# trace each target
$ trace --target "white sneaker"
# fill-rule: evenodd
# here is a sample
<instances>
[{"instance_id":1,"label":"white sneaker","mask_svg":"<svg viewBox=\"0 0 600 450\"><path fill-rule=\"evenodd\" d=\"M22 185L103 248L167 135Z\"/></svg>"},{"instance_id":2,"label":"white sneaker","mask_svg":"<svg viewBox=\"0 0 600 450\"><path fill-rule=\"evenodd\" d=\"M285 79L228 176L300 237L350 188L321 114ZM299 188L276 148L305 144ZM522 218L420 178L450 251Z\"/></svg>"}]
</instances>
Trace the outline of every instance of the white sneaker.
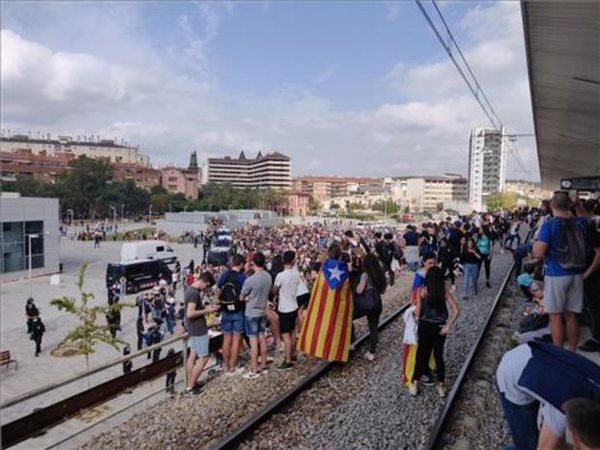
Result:
<instances>
[{"instance_id":1,"label":"white sneaker","mask_svg":"<svg viewBox=\"0 0 600 450\"><path fill-rule=\"evenodd\" d=\"M259 377L260 376L259 373L254 372L250 371L243 375L244 380L245 379L255 379Z\"/></svg>"},{"instance_id":2,"label":"white sneaker","mask_svg":"<svg viewBox=\"0 0 600 450\"><path fill-rule=\"evenodd\" d=\"M366 359L371 362L374 361L375 357L376 356L369 351L367 351L364 356L365 358Z\"/></svg>"},{"instance_id":3,"label":"white sneaker","mask_svg":"<svg viewBox=\"0 0 600 450\"><path fill-rule=\"evenodd\" d=\"M417 396L418 394L418 387L417 382L414 382L409 385L409 392L411 396Z\"/></svg>"},{"instance_id":4,"label":"white sneaker","mask_svg":"<svg viewBox=\"0 0 600 450\"><path fill-rule=\"evenodd\" d=\"M436 385L436 389L439 397L441 398L445 398L446 396L446 390L443 384L444 383L439 383Z\"/></svg>"}]
</instances>

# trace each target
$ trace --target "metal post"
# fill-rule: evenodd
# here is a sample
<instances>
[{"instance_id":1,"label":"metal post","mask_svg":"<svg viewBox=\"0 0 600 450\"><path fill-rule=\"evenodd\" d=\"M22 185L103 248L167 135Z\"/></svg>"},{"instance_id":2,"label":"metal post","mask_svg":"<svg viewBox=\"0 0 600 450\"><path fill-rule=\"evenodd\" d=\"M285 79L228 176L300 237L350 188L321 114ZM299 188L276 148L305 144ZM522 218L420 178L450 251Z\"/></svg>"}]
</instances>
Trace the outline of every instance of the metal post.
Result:
<instances>
[{"instance_id":1,"label":"metal post","mask_svg":"<svg viewBox=\"0 0 600 450\"><path fill-rule=\"evenodd\" d=\"M30 297L33 297L32 278L32 239L40 237L36 234L29 234L28 237L28 247L29 255L28 259L29 267L29 275L30 293Z\"/></svg>"},{"instance_id":2,"label":"metal post","mask_svg":"<svg viewBox=\"0 0 600 450\"><path fill-rule=\"evenodd\" d=\"M123 222L124 218L124 204L121 204L121 222Z\"/></svg>"},{"instance_id":3,"label":"metal post","mask_svg":"<svg viewBox=\"0 0 600 450\"><path fill-rule=\"evenodd\" d=\"M182 359L184 372L185 384L186 389L188 386L188 380L187 359L187 337L186 337L182 339Z\"/></svg>"},{"instance_id":4,"label":"metal post","mask_svg":"<svg viewBox=\"0 0 600 450\"><path fill-rule=\"evenodd\" d=\"M148 220L151 225L152 219L151 219L152 217L152 207L150 203L149 208L149 220Z\"/></svg>"}]
</instances>

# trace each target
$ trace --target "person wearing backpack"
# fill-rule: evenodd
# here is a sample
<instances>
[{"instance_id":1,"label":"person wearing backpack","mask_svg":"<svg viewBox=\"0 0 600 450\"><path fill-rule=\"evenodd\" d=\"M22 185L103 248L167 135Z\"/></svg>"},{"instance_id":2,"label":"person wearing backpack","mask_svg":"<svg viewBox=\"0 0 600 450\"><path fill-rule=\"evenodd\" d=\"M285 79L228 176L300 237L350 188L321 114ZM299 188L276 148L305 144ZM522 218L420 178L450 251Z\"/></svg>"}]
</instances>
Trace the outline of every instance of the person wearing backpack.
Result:
<instances>
[{"instance_id":1,"label":"person wearing backpack","mask_svg":"<svg viewBox=\"0 0 600 450\"><path fill-rule=\"evenodd\" d=\"M583 310L583 274L587 267L586 235L590 225L585 217L574 217L571 211L572 202L566 192L556 192L553 197L550 205L553 214L553 218L544 222L539 231L538 239L535 243L532 252L535 259L544 261L545 280L544 287L544 298L547 312L550 318L550 327L553 343L561 348L566 341L570 350L576 351L579 339L580 329L577 316Z\"/></svg>"},{"instance_id":2,"label":"person wearing backpack","mask_svg":"<svg viewBox=\"0 0 600 450\"><path fill-rule=\"evenodd\" d=\"M241 254L234 254L232 260L232 266L230 270L223 273L219 280L217 285L218 289L217 296L219 300L221 311L221 329L223 336L222 354L225 368L225 374L229 376L235 374L238 359L241 347L241 337L244 331L244 317L243 302L240 301L240 293L246 277L243 271L245 259Z\"/></svg>"}]
</instances>

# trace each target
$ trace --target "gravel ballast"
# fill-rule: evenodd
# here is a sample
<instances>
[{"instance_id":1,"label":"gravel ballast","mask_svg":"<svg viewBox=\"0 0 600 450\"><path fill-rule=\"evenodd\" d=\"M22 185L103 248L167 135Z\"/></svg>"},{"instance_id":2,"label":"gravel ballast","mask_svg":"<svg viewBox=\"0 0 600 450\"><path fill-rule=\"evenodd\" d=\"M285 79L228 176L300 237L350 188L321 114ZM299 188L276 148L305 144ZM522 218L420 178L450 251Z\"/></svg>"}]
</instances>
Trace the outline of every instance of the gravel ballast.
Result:
<instances>
[{"instance_id":1,"label":"gravel ballast","mask_svg":"<svg viewBox=\"0 0 600 450\"><path fill-rule=\"evenodd\" d=\"M146 449L185 448L208 448L220 438L236 429L268 402L287 390L316 367L319 362L301 355L294 369L286 372L274 371L273 367L279 363L282 357L281 353L272 356L276 359L267 373L254 380L247 380L238 375L230 378L220 374L209 381L205 393L197 397L188 397L178 395L155 406L147 413L138 414L110 431L95 437L82 447L86 449L121 449L142 448ZM409 301L410 289L413 273L402 273L393 287L389 288L384 297L384 308L383 317ZM355 323L357 336L367 330L366 319L361 319Z\"/></svg>"},{"instance_id":2,"label":"gravel ballast","mask_svg":"<svg viewBox=\"0 0 600 450\"><path fill-rule=\"evenodd\" d=\"M422 448L445 401L438 397L434 388L422 387L418 397L412 398L401 382L401 370L403 322L399 319L381 333L379 349L376 360L371 363L362 358L365 348L361 348L350 364L335 369L308 390L301 394L297 400L262 426L241 448L247 449L280 448L368 448L413 449ZM499 288L512 262L512 254L495 255L492 265L492 289L486 288L482 274L479 284L480 296L466 300L458 300L461 316L448 337L445 348L446 382L449 390L484 324ZM501 413L492 410L463 418L466 426L476 430L480 423L501 421ZM492 374L496 365L489 365L485 372ZM481 448L497 448L489 445Z\"/></svg>"}]
</instances>

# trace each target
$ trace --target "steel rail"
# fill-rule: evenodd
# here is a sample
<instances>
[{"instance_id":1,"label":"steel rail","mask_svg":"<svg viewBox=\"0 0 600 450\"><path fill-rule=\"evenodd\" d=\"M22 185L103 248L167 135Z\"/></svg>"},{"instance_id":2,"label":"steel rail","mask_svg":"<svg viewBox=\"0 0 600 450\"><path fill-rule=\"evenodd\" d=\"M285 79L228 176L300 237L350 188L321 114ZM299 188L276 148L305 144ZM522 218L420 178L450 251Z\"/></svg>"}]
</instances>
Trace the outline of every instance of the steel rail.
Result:
<instances>
[{"instance_id":1,"label":"steel rail","mask_svg":"<svg viewBox=\"0 0 600 450\"><path fill-rule=\"evenodd\" d=\"M211 446L213 450L229 449L234 448L239 445L254 431L274 414L279 411L292 402L295 398L330 371L338 363L330 362L322 362L314 370L304 377L290 389L271 401L255 414L240 427ZM381 330L397 319L410 307L410 302L394 311L379 323L378 329ZM364 342L369 336L369 332L366 332L357 339L352 344L354 348Z\"/></svg>"}]
</instances>

